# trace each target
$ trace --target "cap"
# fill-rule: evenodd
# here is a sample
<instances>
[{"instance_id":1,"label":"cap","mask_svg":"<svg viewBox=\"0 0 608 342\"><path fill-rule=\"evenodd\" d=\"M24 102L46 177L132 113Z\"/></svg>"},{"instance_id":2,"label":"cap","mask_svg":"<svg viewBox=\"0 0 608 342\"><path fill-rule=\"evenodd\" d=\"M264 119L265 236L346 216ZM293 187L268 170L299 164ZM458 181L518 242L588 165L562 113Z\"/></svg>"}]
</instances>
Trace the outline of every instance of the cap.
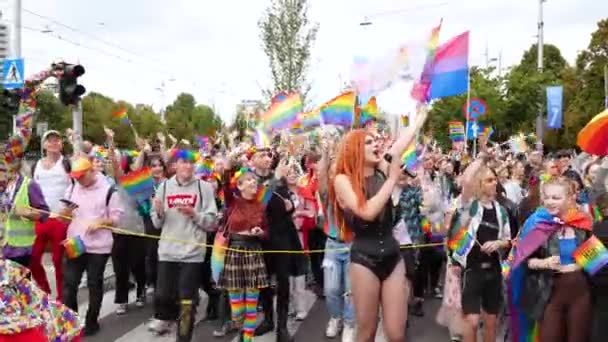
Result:
<instances>
[{"instance_id":1,"label":"cap","mask_svg":"<svg viewBox=\"0 0 608 342\"><path fill-rule=\"evenodd\" d=\"M42 137L42 141L46 141L49 136L56 136L61 138L62 136L60 132L56 130L49 130L45 132Z\"/></svg>"},{"instance_id":2,"label":"cap","mask_svg":"<svg viewBox=\"0 0 608 342\"><path fill-rule=\"evenodd\" d=\"M84 175L85 173L91 169L92 169L92 165L88 158L80 157L79 157L73 161L71 165L71 168L70 177L77 179Z\"/></svg>"}]
</instances>

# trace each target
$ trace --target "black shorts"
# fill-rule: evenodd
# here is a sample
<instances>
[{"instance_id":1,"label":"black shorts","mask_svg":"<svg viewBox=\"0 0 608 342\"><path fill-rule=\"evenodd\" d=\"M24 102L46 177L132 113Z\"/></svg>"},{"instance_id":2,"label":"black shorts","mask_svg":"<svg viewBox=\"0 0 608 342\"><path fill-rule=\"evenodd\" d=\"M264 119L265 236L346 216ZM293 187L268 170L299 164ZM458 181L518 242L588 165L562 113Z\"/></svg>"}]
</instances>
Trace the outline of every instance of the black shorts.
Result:
<instances>
[{"instance_id":1,"label":"black shorts","mask_svg":"<svg viewBox=\"0 0 608 342\"><path fill-rule=\"evenodd\" d=\"M494 267L489 269L471 268L467 268L464 272L462 278L462 310L464 314L480 314L482 308L488 314L495 315L499 313L503 300L502 282L503 278L499 269Z\"/></svg>"}]
</instances>

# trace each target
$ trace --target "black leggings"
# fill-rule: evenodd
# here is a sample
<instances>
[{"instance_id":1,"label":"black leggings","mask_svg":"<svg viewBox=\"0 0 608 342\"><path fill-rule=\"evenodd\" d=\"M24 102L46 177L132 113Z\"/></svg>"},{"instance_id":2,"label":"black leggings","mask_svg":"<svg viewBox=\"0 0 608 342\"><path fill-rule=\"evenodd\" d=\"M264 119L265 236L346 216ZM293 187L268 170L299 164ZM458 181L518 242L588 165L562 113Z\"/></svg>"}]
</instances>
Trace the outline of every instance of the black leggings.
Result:
<instances>
[{"instance_id":1,"label":"black leggings","mask_svg":"<svg viewBox=\"0 0 608 342\"><path fill-rule=\"evenodd\" d=\"M423 298L425 290L429 284L431 289L437 288L439 282L441 267L445 257L432 247L428 247L420 249L414 282L414 286L413 293L415 298Z\"/></svg>"}]
</instances>

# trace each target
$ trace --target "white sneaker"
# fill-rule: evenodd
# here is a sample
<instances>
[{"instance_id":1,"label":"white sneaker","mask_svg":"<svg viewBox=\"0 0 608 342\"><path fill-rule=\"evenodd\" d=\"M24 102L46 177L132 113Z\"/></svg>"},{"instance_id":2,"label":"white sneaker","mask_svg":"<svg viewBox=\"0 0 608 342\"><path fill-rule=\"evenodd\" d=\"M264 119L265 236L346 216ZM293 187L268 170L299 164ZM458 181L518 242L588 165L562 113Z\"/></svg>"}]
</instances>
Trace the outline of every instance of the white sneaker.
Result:
<instances>
[{"instance_id":1,"label":"white sneaker","mask_svg":"<svg viewBox=\"0 0 608 342\"><path fill-rule=\"evenodd\" d=\"M118 315L122 315L126 314L127 310L127 304L125 303L121 304L118 304L118 306L115 312Z\"/></svg>"},{"instance_id":2,"label":"white sneaker","mask_svg":"<svg viewBox=\"0 0 608 342\"><path fill-rule=\"evenodd\" d=\"M355 331L354 327L353 327L346 325L343 327L342 336L342 342L353 342L354 340L355 335Z\"/></svg>"},{"instance_id":3,"label":"white sneaker","mask_svg":"<svg viewBox=\"0 0 608 342\"><path fill-rule=\"evenodd\" d=\"M165 334L171 331L171 321L165 321L157 319L152 319L148 325L148 330L156 334L160 335Z\"/></svg>"},{"instance_id":4,"label":"white sneaker","mask_svg":"<svg viewBox=\"0 0 608 342\"><path fill-rule=\"evenodd\" d=\"M298 312L295 317L296 321L304 321L306 319L307 315L307 313L305 312Z\"/></svg>"},{"instance_id":5,"label":"white sneaker","mask_svg":"<svg viewBox=\"0 0 608 342\"><path fill-rule=\"evenodd\" d=\"M326 330L326 337L330 338L334 338L337 336L341 329L342 323L340 319L338 318L330 318Z\"/></svg>"}]
</instances>

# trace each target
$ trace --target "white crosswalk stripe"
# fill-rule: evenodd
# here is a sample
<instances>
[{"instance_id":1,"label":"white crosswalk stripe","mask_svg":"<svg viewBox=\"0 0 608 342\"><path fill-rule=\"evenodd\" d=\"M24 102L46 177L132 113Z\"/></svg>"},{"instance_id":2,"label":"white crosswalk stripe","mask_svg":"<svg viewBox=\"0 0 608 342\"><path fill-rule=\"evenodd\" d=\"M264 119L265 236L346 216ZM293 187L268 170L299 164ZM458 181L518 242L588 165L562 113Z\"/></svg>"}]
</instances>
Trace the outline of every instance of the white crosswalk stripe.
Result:
<instances>
[{"instance_id":1,"label":"white crosswalk stripe","mask_svg":"<svg viewBox=\"0 0 608 342\"><path fill-rule=\"evenodd\" d=\"M114 341L119 342L146 341L161 342L171 342L175 340L174 333L158 336L149 331L147 327L148 321L144 321L136 327L120 338ZM195 320L195 326L204 319L205 314L208 301L208 298L205 293L201 291L201 299L199 305L197 309L197 314ZM193 341L199 340L194 335ZM200 335L199 338L203 338Z\"/></svg>"}]
</instances>

